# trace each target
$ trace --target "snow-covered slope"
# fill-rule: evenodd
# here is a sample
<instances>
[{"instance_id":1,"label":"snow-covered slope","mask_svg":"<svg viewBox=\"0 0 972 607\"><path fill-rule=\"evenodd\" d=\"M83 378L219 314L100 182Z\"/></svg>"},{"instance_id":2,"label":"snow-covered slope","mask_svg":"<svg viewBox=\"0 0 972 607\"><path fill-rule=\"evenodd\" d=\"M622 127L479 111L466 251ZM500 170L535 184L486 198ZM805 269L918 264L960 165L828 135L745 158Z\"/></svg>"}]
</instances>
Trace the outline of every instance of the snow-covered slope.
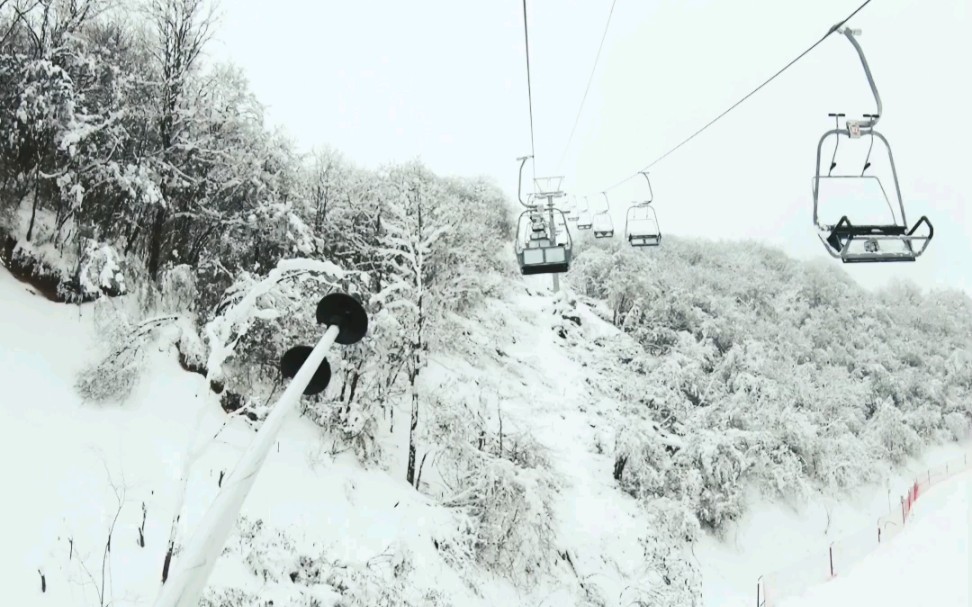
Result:
<instances>
[{"instance_id":1,"label":"snow-covered slope","mask_svg":"<svg viewBox=\"0 0 972 607\"><path fill-rule=\"evenodd\" d=\"M202 388L202 378L181 370L166 343L153 352L150 369L128 403L97 408L80 402L71 385L93 348L89 306L72 307L45 302L4 272L0 274L4 319L0 333L0 384L4 385L0 445L8 471L4 512L0 561L7 600L14 604L89 605L113 597L115 605L144 604L157 590L180 462L198 406L206 409L203 435L220 435L193 466L184 530L192 528L217 490L220 473L227 472L252 434L246 423L236 418L219 431L227 417ZM454 511L434 505L403 482L400 470L366 471L347 454L330 457L318 431L304 419L290 422L243 509L244 517L268 529L285 530L290 549L264 552L260 560L293 561L293 551L331 560L331 574L318 599L338 598L342 585L358 592L354 604L370 604L364 592L382 593L378 581L397 568L412 568L406 587L387 589L392 600L432 604L434 594L447 598L440 604L523 604L513 588L497 579L451 569L437 550L462 525ZM637 503L611 488L610 456L593 453L597 427L590 420L610 404L592 402L588 392L573 387L585 384L583 369L555 345L551 299L523 294L489 315L507 327L498 334L479 333L474 339L490 338L504 360L474 369L457 360L434 360L427 377L430 383L475 379L506 386L502 412L510 449L526 429L532 431L553 468L559 490L552 507L565 573L571 560L580 578L600 574L591 584L611 595L623 594L630 579L645 575L639 542L645 531ZM280 568L253 563L258 548L285 541L266 531L263 538L250 538L242 551L237 538L215 571L211 586L256 591L290 605L290 580L257 580L252 570ZM563 588L542 588L546 604L573 604L580 584L566 582ZM121 509L113 532L111 557L103 561L105 542L121 501ZM337 570L355 581L342 584L334 577ZM138 544L144 515L144 548Z\"/></svg>"},{"instance_id":2,"label":"snow-covered slope","mask_svg":"<svg viewBox=\"0 0 972 607\"><path fill-rule=\"evenodd\" d=\"M452 355L436 355L423 375L422 390L455 403L481 403L476 413L502 420L503 452L517 467L499 462L485 469L483 483L464 495L448 495L449 455L433 451L424 472L426 496L404 482L403 432L407 432L405 403L384 445L390 453L385 469L366 469L349 453L334 452L326 434L306 419L291 419L244 507L241 521L211 579L209 596L219 605L251 604L255 595L279 605L614 605L661 604L677 595L657 569L691 553L692 547L668 543L639 502L619 490L612 477L614 437L627 419L597 372L607 344L627 339L591 308L521 286L467 318L453 319L465 336ZM164 339L150 357L147 373L126 403L99 407L81 403L73 388L74 376L94 350L90 305L75 307L46 302L0 271L0 386L0 456L5 463L4 516L0 518L0 565L5 605L149 605L158 589L164 550L176 496L179 465L200 406L205 410L201 436L217 436L192 468L182 534L191 531L253 433L247 421L227 417L204 387L202 377L182 371ZM693 548L701 568L705 605L751 605L756 575L819 541L824 501L799 512L758 501L725 543L709 537ZM527 558L537 549L546 562L522 563L498 546L479 548L493 559L489 567L463 543L463 533L493 538L487 525L512 525L518 516L544 517L550 524L529 537L502 537ZM502 519L475 520L460 505L474 493L488 494L497 487L523 487L525 499ZM861 504L831 510L833 533L870 517L885 488L862 492ZM463 421L439 418L433 404L422 414L452 432ZM532 581L521 579L523 570L541 572ZM105 543L116 516L108 558Z\"/></svg>"},{"instance_id":3,"label":"snow-covered slope","mask_svg":"<svg viewBox=\"0 0 972 607\"><path fill-rule=\"evenodd\" d=\"M970 520L972 516L972 477L966 472L934 488L916 503L909 523L895 539L882 545L858 565L828 583L816 587L801 596L783 602L784 607L857 607L863 605L880 605L884 607L910 607L916 605L934 605L938 607L965 607L971 603L970 584L972 568L969 551Z\"/></svg>"},{"instance_id":4,"label":"snow-covered slope","mask_svg":"<svg viewBox=\"0 0 972 607\"><path fill-rule=\"evenodd\" d=\"M220 435L193 467L183 528L192 529L217 491L220 473L228 472L253 432L238 418L219 431L227 417L202 388L202 378L182 371L165 345L154 355L149 372L129 402L115 407L94 408L79 402L72 389L73 373L84 361L91 344L88 309L52 304L33 296L5 272L0 274L4 317L0 339L0 384L4 385L0 447L11 474L5 480L5 494L20 498L5 500L0 556L6 602L28 606L41 602L41 573L46 583L45 605L98 605L114 596L113 605L145 604L157 592L181 457L199 406L206 409L201 435ZM243 548L239 538L233 539L211 582L212 587L255 591L279 604L296 604L291 581L278 585L252 576L252 571L273 570L283 561L296 561L297 552L332 561L331 583L312 593L327 606L341 595L334 587L351 587L357 604L372 604L367 593L387 593L402 604L437 591L461 604L483 604L435 554L433 537L458 526L449 512L433 506L401 480L386 473L362 469L350 456L326 456L327 447L307 420L294 420L286 427L243 510L251 536ZM414 555L414 568L421 572L404 588L383 588L377 581L406 554ZM111 558L102 563L107 534L117 510L116 488L122 505L113 535ZM282 550L283 539L261 529L286 529L291 546ZM144 549L137 542L144 512ZM349 578L342 585L334 576Z\"/></svg>"}]
</instances>

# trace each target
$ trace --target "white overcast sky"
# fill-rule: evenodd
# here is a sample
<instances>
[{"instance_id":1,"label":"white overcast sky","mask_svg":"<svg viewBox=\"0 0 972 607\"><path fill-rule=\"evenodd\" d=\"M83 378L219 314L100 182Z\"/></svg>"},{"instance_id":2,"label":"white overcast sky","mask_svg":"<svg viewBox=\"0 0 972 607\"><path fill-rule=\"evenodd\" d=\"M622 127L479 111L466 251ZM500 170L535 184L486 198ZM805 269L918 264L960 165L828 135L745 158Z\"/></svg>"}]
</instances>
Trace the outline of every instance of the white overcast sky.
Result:
<instances>
[{"instance_id":1,"label":"white overcast sky","mask_svg":"<svg viewBox=\"0 0 972 607\"><path fill-rule=\"evenodd\" d=\"M284 127L304 150L330 144L364 167L419 157L438 174L492 175L511 196L516 192L516 157L530 153L521 0L445 1L223 0L218 35L209 49L210 58L242 66L258 98L268 106L268 122ZM559 163L590 72L611 0L528 0L538 175L563 174L565 191L594 194L642 168L722 111L798 54L860 4L860 0L619 0L577 132L563 163ZM752 238L783 247L791 256L828 259L811 226L811 181L818 138L830 125L827 112L842 111L853 117L875 109L854 49L842 36L834 35L773 83L651 170L658 214L664 233L720 239ZM861 283L874 286L900 275L927 287L950 286L972 291L972 214L968 209L972 96L972 22L968 0L875 0L850 23L858 29L885 106L879 129L892 143L910 224L926 213L936 226L935 239L918 263L844 266ZM610 192L616 223L622 223L625 203L646 193L640 176ZM840 168L861 160L846 141L847 160ZM888 167L875 145L875 170Z\"/></svg>"}]
</instances>

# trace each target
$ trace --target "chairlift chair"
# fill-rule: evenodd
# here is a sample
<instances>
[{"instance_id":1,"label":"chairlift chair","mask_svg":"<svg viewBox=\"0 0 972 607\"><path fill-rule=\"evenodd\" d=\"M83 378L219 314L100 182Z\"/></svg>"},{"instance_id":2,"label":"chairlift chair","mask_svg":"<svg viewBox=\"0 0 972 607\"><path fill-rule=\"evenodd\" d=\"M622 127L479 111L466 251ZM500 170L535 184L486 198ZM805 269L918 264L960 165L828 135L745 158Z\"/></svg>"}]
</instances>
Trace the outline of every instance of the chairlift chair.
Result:
<instances>
[{"instance_id":1,"label":"chairlift chair","mask_svg":"<svg viewBox=\"0 0 972 607\"><path fill-rule=\"evenodd\" d=\"M566 224L566 218L561 210L554 208L545 210L538 208L525 211L520 215L518 223L518 233L524 236L516 241L515 250L522 275L551 274L564 273L568 271L572 256L572 240ZM555 230L556 241L552 238L545 219L540 230L534 219L547 212L555 217L559 215L563 222L562 229Z\"/></svg>"},{"instance_id":2,"label":"chairlift chair","mask_svg":"<svg viewBox=\"0 0 972 607\"><path fill-rule=\"evenodd\" d=\"M913 262L925 251L934 234L934 229L927 216L922 216L909 230L893 155L887 139L874 128L882 114L882 103L862 49L855 37L860 31L845 29L840 32L851 42L858 54L877 105L877 114L864 114L864 120L846 120L846 128L840 128L840 119L846 115L837 112L828 115L835 120L835 128L827 131L818 142L816 171L813 183L813 221L818 231L818 236L829 254L845 263L892 262ZM890 223L853 224L845 213L834 225L823 224L818 217L821 184L830 180L847 180L857 182L873 180L890 210L891 218ZM837 165L836 155L841 136L856 140L864 136L870 136L870 148L863 169L857 174L832 175ZM863 174L870 166L870 156L875 138L882 143L887 152L893 183L893 193L900 214L895 213L887 192L879 177ZM834 156L825 175L821 171L822 146L831 137L835 138ZM926 232L918 233L922 226L927 228Z\"/></svg>"},{"instance_id":3,"label":"chairlift chair","mask_svg":"<svg viewBox=\"0 0 972 607\"><path fill-rule=\"evenodd\" d=\"M592 227L595 238L599 239L604 238L610 238L614 236L614 225L610 213L610 203L606 193L602 192L605 199L605 208L592 216Z\"/></svg>"},{"instance_id":4,"label":"chairlift chair","mask_svg":"<svg viewBox=\"0 0 972 607\"><path fill-rule=\"evenodd\" d=\"M625 221L625 236L629 244L634 247L660 246L661 234L656 212L651 205L653 201L653 192L647 172L642 172L648 182L649 192L649 198L644 201L636 201L627 209Z\"/></svg>"},{"instance_id":5,"label":"chairlift chair","mask_svg":"<svg viewBox=\"0 0 972 607\"><path fill-rule=\"evenodd\" d=\"M661 234L658 225L656 212L649 202L642 202L631 205L626 213L625 232L626 238L630 245L634 247L659 246L661 241Z\"/></svg>"},{"instance_id":6,"label":"chairlift chair","mask_svg":"<svg viewBox=\"0 0 972 607\"><path fill-rule=\"evenodd\" d=\"M589 203L586 195L583 199L583 205L577 209L577 216L578 214L577 226L578 230L590 230L593 226L593 221Z\"/></svg>"},{"instance_id":7,"label":"chairlift chair","mask_svg":"<svg viewBox=\"0 0 972 607\"><path fill-rule=\"evenodd\" d=\"M550 200L564 196L559 187L562 177L544 178L548 182L542 185L539 179L534 181L538 191L528 197L530 204L523 201L522 192L522 178L523 168L529 156L519 158L520 164L518 187L518 200L526 209L519 217L517 225L517 237L514 244L514 249L522 275L555 274L568 272L572 255L572 242L565 215L561 210L551 205L544 208L534 201L539 198L546 198ZM563 225L561 230L556 224L558 215Z\"/></svg>"},{"instance_id":8,"label":"chairlift chair","mask_svg":"<svg viewBox=\"0 0 972 607\"><path fill-rule=\"evenodd\" d=\"M576 199L572 197L568 201L565 205L564 210L565 216L566 214L567 221L576 223L578 221L577 208L577 204Z\"/></svg>"}]
</instances>

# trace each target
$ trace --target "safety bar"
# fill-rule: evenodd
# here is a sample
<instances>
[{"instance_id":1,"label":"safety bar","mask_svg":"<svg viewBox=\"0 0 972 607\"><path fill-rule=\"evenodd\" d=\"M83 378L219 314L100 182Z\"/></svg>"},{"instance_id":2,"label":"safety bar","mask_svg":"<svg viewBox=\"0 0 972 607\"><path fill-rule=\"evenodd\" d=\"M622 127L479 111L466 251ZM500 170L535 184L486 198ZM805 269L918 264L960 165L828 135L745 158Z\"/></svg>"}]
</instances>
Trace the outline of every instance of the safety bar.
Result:
<instances>
[{"instance_id":1,"label":"safety bar","mask_svg":"<svg viewBox=\"0 0 972 607\"><path fill-rule=\"evenodd\" d=\"M822 154L822 148L825 142L829 137L842 135L850 137L848 129L833 129L824 133L818 142L815 172L816 177L813 182L813 224L818 227L822 226L818 219L819 187L819 182L822 177L820 170ZM908 225L893 154L888 140L879 132L871 130L871 134L882 142L887 152L893 179L894 193L898 203L902 225Z\"/></svg>"}]
</instances>

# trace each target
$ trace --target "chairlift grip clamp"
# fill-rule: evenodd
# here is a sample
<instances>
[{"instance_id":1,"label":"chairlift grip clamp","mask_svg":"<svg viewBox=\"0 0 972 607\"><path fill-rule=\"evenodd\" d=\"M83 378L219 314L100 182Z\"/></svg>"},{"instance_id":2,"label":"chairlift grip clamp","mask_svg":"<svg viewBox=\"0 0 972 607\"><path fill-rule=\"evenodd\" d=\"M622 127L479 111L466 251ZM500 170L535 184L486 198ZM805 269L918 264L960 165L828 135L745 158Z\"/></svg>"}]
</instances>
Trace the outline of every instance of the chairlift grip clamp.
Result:
<instances>
[{"instance_id":1,"label":"chairlift grip clamp","mask_svg":"<svg viewBox=\"0 0 972 607\"><path fill-rule=\"evenodd\" d=\"M863 133L862 129L865 128L865 121L855 120L848 120L846 123L847 130L851 139L856 139L861 137Z\"/></svg>"}]
</instances>

